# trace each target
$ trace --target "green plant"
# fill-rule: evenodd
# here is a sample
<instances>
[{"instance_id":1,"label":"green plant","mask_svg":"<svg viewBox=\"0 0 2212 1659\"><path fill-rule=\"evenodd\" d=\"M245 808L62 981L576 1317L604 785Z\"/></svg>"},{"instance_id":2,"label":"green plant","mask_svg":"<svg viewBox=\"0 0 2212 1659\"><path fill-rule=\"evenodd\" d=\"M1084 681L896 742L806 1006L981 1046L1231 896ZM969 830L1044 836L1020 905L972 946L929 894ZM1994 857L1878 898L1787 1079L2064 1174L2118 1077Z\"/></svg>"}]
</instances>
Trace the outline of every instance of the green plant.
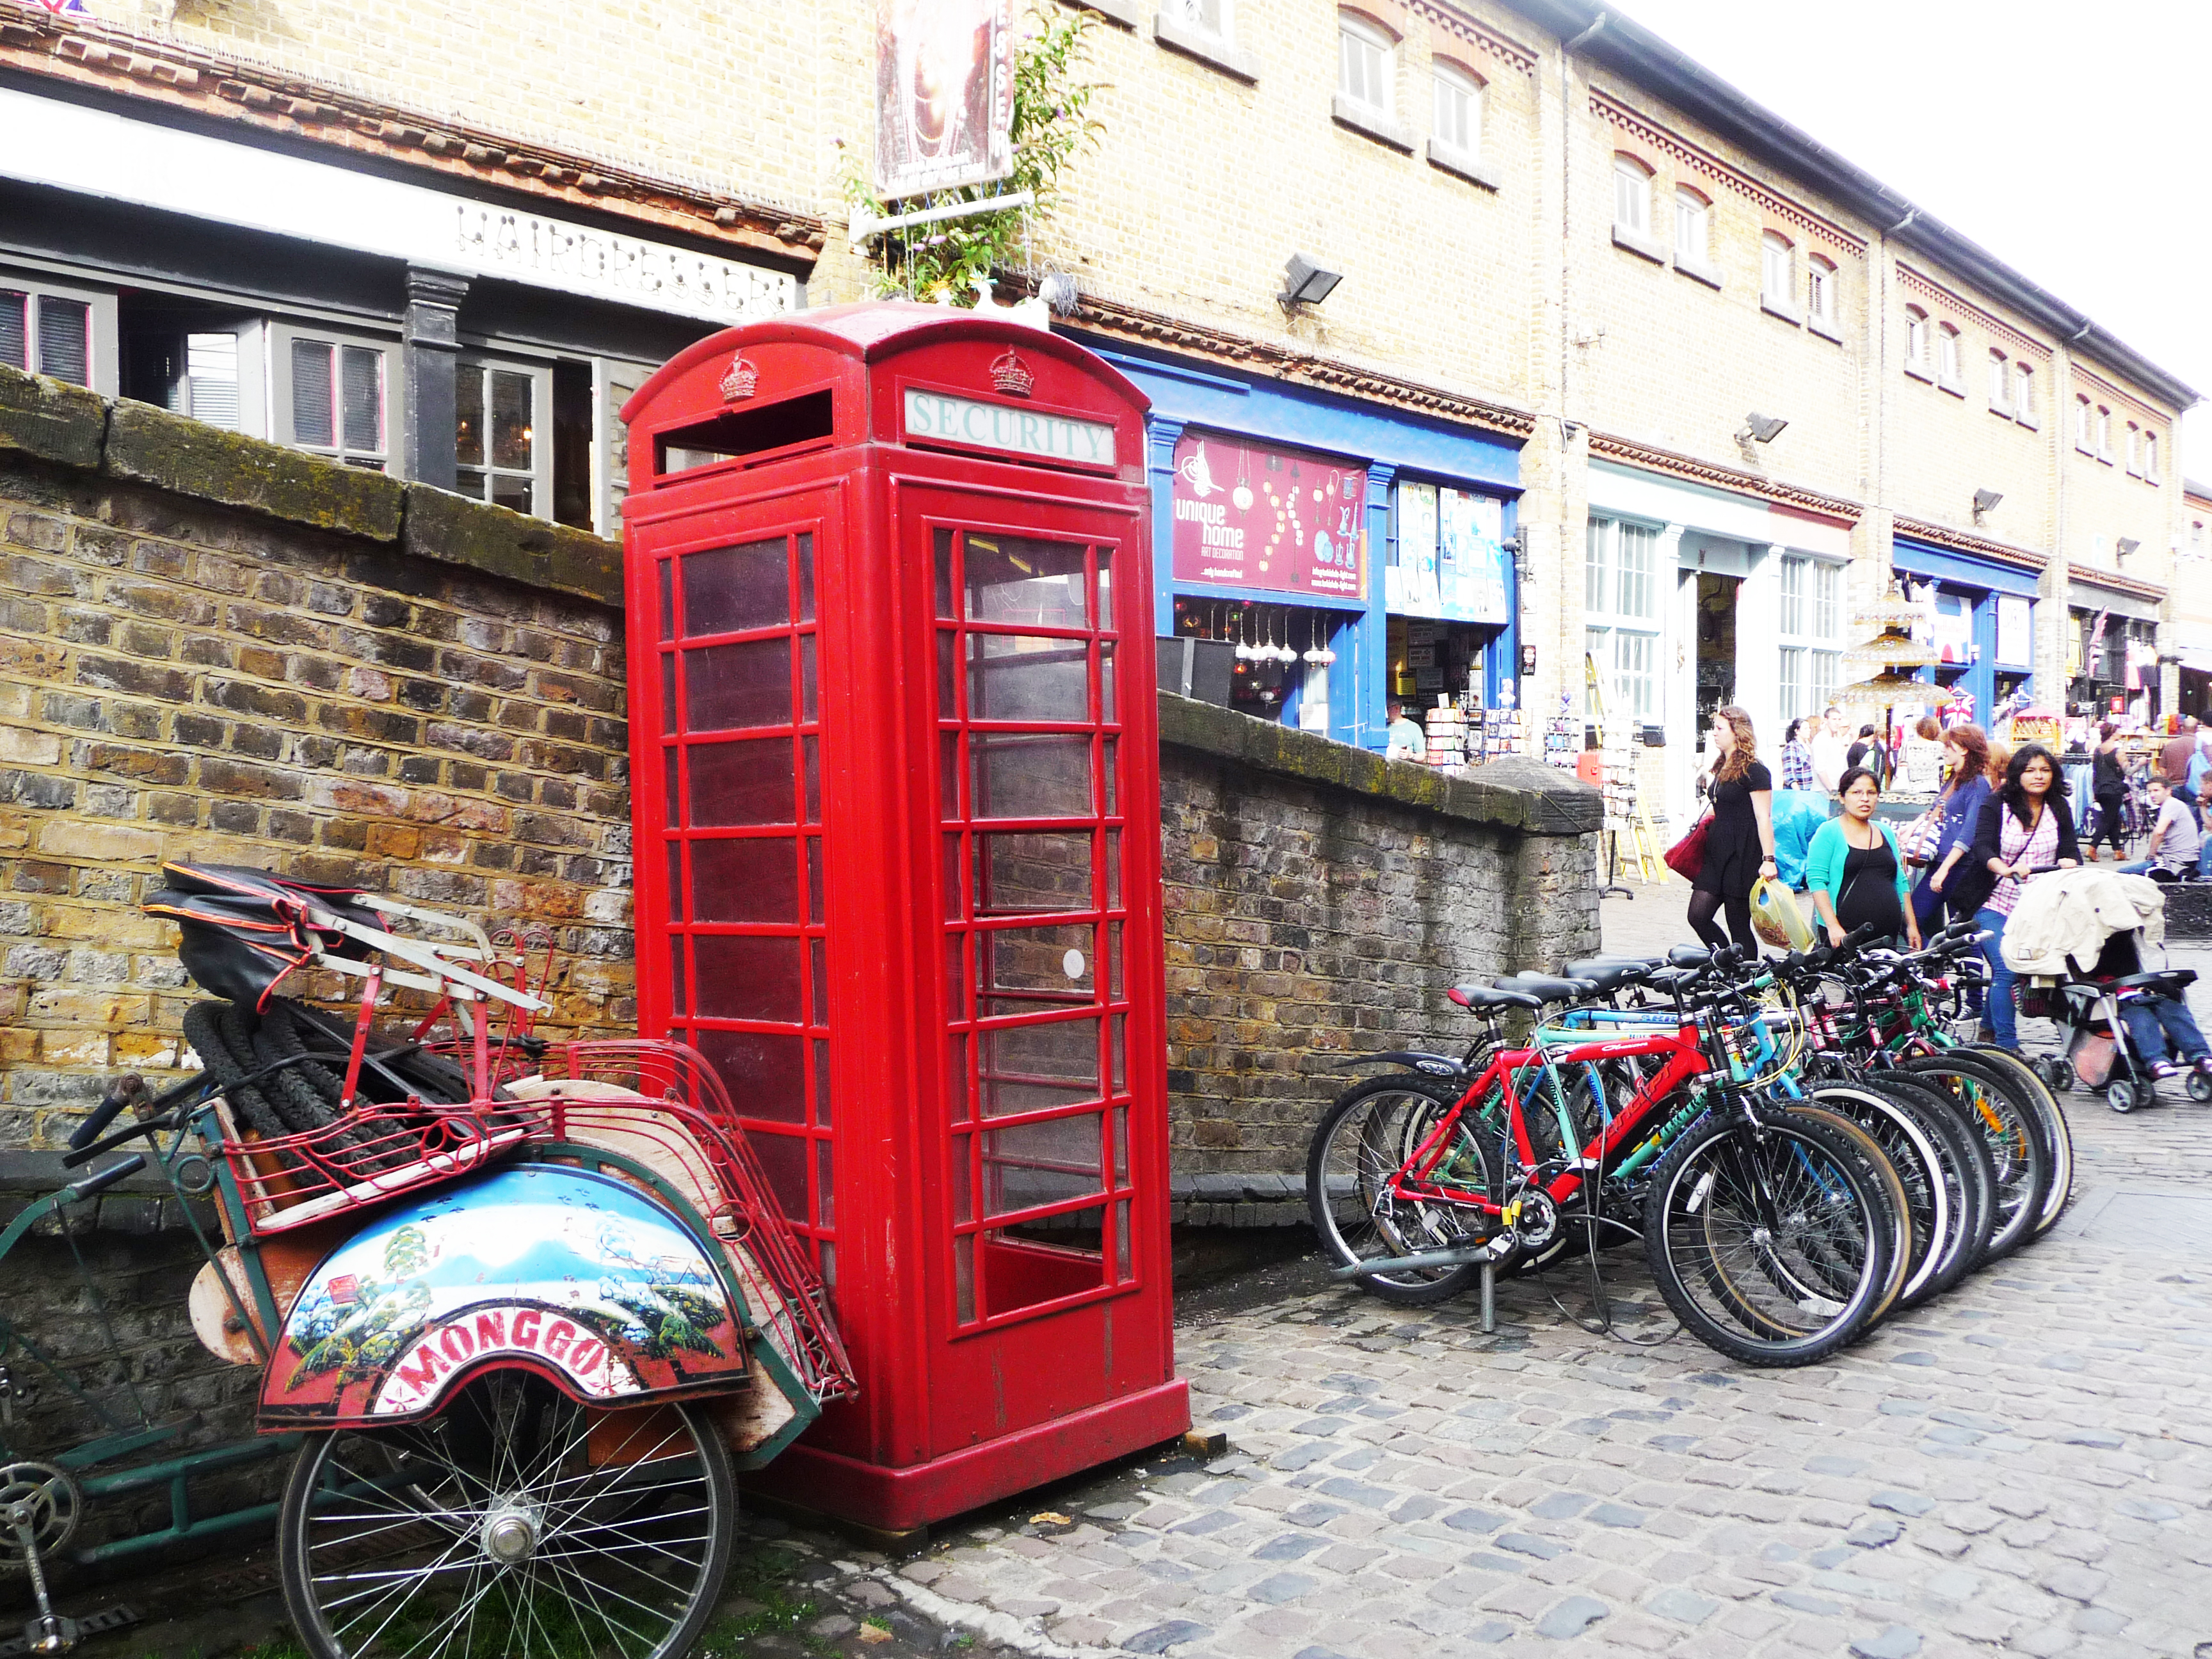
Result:
<instances>
[{"instance_id":1,"label":"green plant","mask_svg":"<svg viewBox=\"0 0 2212 1659\"><path fill-rule=\"evenodd\" d=\"M733 1659L747 1651L750 1638L771 1634L793 1636L811 1652L829 1659L841 1651L835 1644L800 1628L821 1615L817 1603L790 1594L789 1577L799 1559L787 1551L758 1549L734 1558L723 1593L756 1604L751 1611L725 1615L711 1626L698 1651L701 1659Z\"/></svg>"},{"instance_id":2,"label":"green plant","mask_svg":"<svg viewBox=\"0 0 2212 1659\"><path fill-rule=\"evenodd\" d=\"M972 305L976 280L1026 260L1030 228L1050 216L1060 191L1062 172L1080 151L1096 148L1101 125L1088 112L1102 84L1076 78L1088 61L1088 37L1096 22L1091 14L1035 0L1029 11L1030 33L1015 45L1010 136L1014 168L1006 179L902 201L898 211L915 211L1026 191L1035 194L1035 206L975 215L884 234L872 248L876 294ZM855 213L882 218L893 210L872 192L856 155L843 142L844 197Z\"/></svg>"}]
</instances>

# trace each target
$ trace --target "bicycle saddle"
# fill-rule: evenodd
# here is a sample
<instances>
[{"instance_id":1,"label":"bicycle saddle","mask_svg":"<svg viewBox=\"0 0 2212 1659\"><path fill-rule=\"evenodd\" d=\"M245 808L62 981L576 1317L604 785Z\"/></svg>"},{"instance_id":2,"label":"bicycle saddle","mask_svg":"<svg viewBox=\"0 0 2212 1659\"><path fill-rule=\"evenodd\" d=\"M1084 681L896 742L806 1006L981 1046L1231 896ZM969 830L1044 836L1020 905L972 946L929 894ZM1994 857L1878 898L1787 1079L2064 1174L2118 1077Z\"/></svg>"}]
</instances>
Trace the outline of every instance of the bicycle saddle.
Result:
<instances>
[{"instance_id":1,"label":"bicycle saddle","mask_svg":"<svg viewBox=\"0 0 2212 1659\"><path fill-rule=\"evenodd\" d=\"M1676 968L1704 968L1711 964L1711 951L1702 945L1685 945L1675 946L1668 952L1666 960L1670 966Z\"/></svg>"},{"instance_id":2,"label":"bicycle saddle","mask_svg":"<svg viewBox=\"0 0 2212 1659\"><path fill-rule=\"evenodd\" d=\"M1516 991L1533 996L1546 1003L1568 1000L1589 994L1597 988L1594 981L1585 978L1570 978L1522 973L1504 977L1493 982L1498 988Z\"/></svg>"},{"instance_id":3,"label":"bicycle saddle","mask_svg":"<svg viewBox=\"0 0 2212 1659\"><path fill-rule=\"evenodd\" d=\"M1650 976L1653 964L1644 959L1601 957L1568 962L1565 966L1565 976L1589 981L1600 994L1609 994L1630 985L1641 984Z\"/></svg>"},{"instance_id":4,"label":"bicycle saddle","mask_svg":"<svg viewBox=\"0 0 2212 1659\"><path fill-rule=\"evenodd\" d=\"M1449 1000L1464 1007L1478 1010L1519 1007L1533 1011L1540 1010L1543 1003L1537 996L1512 989L1484 988L1476 986L1461 986L1450 988L1447 994Z\"/></svg>"}]
</instances>

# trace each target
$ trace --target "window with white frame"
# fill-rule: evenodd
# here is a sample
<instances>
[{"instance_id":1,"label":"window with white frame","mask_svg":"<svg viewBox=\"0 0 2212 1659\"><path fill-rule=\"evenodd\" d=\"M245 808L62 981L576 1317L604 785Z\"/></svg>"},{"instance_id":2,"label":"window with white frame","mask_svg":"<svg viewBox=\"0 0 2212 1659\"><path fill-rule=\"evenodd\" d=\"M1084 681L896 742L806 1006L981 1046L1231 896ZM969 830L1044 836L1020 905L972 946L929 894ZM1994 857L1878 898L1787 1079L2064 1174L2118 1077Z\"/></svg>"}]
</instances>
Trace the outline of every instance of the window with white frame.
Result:
<instances>
[{"instance_id":1,"label":"window with white frame","mask_svg":"<svg viewBox=\"0 0 2212 1659\"><path fill-rule=\"evenodd\" d=\"M1395 74L1395 42L1375 24L1351 12L1340 11L1340 66L1338 92L1347 100L1383 114L1390 112Z\"/></svg>"},{"instance_id":2,"label":"window with white frame","mask_svg":"<svg viewBox=\"0 0 2212 1659\"><path fill-rule=\"evenodd\" d=\"M2160 482L2159 461L2159 439L2156 431L2146 429L2143 439L2142 475L2146 481L2154 484Z\"/></svg>"},{"instance_id":3,"label":"window with white frame","mask_svg":"<svg viewBox=\"0 0 2212 1659\"><path fill-rule=\"evenodd\" d=\"M1992 349L1989 355L1989 406L1991 411L2008 417L2011 416L2013 391L2010 360L2002 350Z\"/></svg>"},{"instance_id":4,"label":"window with white frame","mask_svg":"<svg viewBox=\"0 0 2212 1659\"><path fill-rule=\"evenodd\" d=\"M1905 309L1905 361L1908 370L1916 370L1924 374L1930 371L1929 318L1925 311L1916 306L1908 305Z\"/></svg>"},{"instance_id":5,"label":"window with white frame","mask_svg":"<svg viewBox=\"0 0 2212 1659\"><path fill-rule=\"evenodd\" d=\"M1838 271L1834 264L1821 255L1811 254L1808 260L1808 310L1809 319L1832 332L1836 326Z\"/></svg>"},{"instance_id":6,"label":"window with white frame","mask_svg":"<svg viewBox=\"0 0 2212 1659\"><path fill-rule=\"evenodd\" d=\"M2108 464L2112 460L2112 412L2108 407L2098 405L2096 409L2095 435L2095 453L2100 459Z\"/></svg>"},{"instance_id":7,"label":"window with white frame","mask_svg":"<svg viewBox=\"0 0 2212 1659\"><path fill-rule=\"evenodd\" d=\"M2124 461L2125 470L2130 476L2140 476L2142 470L2140 454L2142 431L2136 422L2130 421L2125 423Z\"/></svg>"},{"instance_id":8,"label":"window with white frame","mask_svg":"<svg viewBox=\"0 0 2212 1659\"><path fill-rule=\"evenodd\" d=\"M1794 250L1789 240L1775 231L1768 231L1762 236L1762 300L1773 306L1790 308L1794 293Z\"/></svg>"},{"instance_id":9,"label":"window with white frame","mask_svg":"<svg viewBox=\"0 0 2212 1659\"><path fill-rule=\"evenodd\" d=\"M1432 63L1432 98L1433 137L1469 156L1480 155L1485 91L1482 81L1458 67L1438 59Z\"/></svg>"},{"instance_id":10,"label":"window with white frame","mask_svg":"<svg viewBox=\"0 0 2212 1659\"><path fill-rule=\"evenodd\" d=\"M1938 325L1936 339L1937 358L1936 372L1939 383L1946 386L1964 390L1960 362L1960 338L1959 330L1946 322Z\"/></svg>"},{"instance_id":11,"label":"window with white frame","mask_svg":"<svg viewBox=\"0 0 2212 1659\"><path fill-rule=\"evenodd\" d=\"M348 465L378 471L389 471L396 447L391 428L390 393L396 382L397 351L386 343L331 334L318 329L279 324L270 330L270 392L276 441Z\"/></svg>"},{"instance_id":12,"label":"window with white frame","mask_svg":"<svg viewBox=\"0 0 2212 1659\"><path fill-rule=\"evenodd\" d=\"M1654 527L1593 516L1588 526L1585 593L1586 647L1602 675L1610 677L1613 686L1606 706L1642 724L1659 719L1660 572L1657 568L1658 531Z\"/></svg>"},{"instance_id":13,"label":"window with white frame","mask_svg":"<svg viewBox=\"0 0 2212 1659\"><path fill-rule=\"evenodd\" d=\"M1686 185L1677 187L1674 197L1674 257L1677 262L1710 269L1711 263L1710 243L1711 204L1709 199L1698 191Z\"/></svg>"},{"instance_id":14,"label":"window with white frame","mask_svg":"<svg viewBox=\"0 0 2212 1659\"><path fill-rule=\"evenodd\" d=\"M458 492L527 514L551 517L550 370L544 367L464 356L457 370L455 449Z\"/></svg>"},{"instance_id":15,"label":"window with white frame","mask_svg":"<svg viewBox=\"0 0 2212 1659\"><path fill-rule=\"evenodd\" d=\"M2033 426L2037 421L2034 371L2027 362L2021 361L2014 363L2012 392L2012 407L2014 417L2021 423Z\"/></svg>"},{"instance_id":16,"label":"window with white frame","mask_svg":"<svg viewBox=\"0 0 2212 1659\"><path fill-rule=\"evenodd\" d=\"M1780 714L1784 722L1821 711L1832 699L1838 682L1842 653L1841 622L1842 565L1803 556L1784 556L1780 564L1779 645Z\"/></svg>"},{"instance_id":17,"label":"window with white frame","mask_svg":"<svg viewBox=\"0 0 2212 1659\"><path fill-rule=\"evenodd\" d=\"M182 362L178 364L167 404L172 411L228 430L240 430L241 421L240 337L236 331L187 332L182 338Z\"/></svg>"},{"instance_id":18,"label":"window with white frame","mask_svg":"<svg viewBox=\"0 0 2212 1659\"><path fill-rule=\"evenodd\" d=\"M1233 0L1161 0L1160 10L1171 19L1227 40L1233 39Z\"/></svg>"},{"instance_id":19,"label":"window with white frame","mask_svg":"<svg viewBox=\"0 0 2212 1659\"><path fill-rule=\"evenodd\" d=\"M1614 161L1615 203L1614 228L1642 239L1648 239L1650 234L1652 172L1634 156L1617 153Z\"/></svg>"},{"instance_id":20,"label":"window with white frame","mask_svg":"<svg viewBox=\"0 0 2212 1659\"><path fill-rule=\"evenodd\" d=\"M2077 451L2092 455L2095 453L2094 410L2090 400L2087 396L2077 394L2075 404L2075 441Z\"/></svg>"},{"instance_id":21,"label":"window with white frame","mask_svg":"<svg viewBox=\"0 0 2212 1659\"><path fill-rule=\"evenodd\" d=\"M72 384L107 391L112 388L114 375L112 333L113 313L112 297L0 272L0 364Z\"/></svg>"},{"instance_id":22,"label":"window with white frame","mask_svg":"<svg viewBox=\"0 0 2212 1659\"><path fill-rule=\"evenodd\" d=\"M2206 527L2203 520L2193 520L2190 528L2189 544L2191 553L2201 556L2206 552Z\"/></svg>"}]
</instances>

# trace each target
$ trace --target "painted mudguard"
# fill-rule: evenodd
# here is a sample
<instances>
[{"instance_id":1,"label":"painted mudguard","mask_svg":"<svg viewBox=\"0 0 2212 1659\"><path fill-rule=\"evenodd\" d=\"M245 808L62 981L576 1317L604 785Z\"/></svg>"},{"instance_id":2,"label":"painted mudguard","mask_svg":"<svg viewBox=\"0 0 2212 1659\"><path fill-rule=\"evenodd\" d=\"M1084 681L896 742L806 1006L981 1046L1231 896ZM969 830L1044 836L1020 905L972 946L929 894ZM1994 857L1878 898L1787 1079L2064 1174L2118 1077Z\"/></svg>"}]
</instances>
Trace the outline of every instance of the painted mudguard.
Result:
<instances>
[{"instance_id":1,"label":"painted mudguard","mask_svg":"<svg viewBox=\"0 0 2212 1659\"><path fill-rule=\"evenodd\" d=\"M430 1415L457 1380L487 1365L533 1368L580 1402L623 1405L672 1393L728 1389L744 1382L746 1361L740 1308L714 1256L685 1223L637 1187L606 1175L561 1165L521 1164L437 1188L419 1200L383 1212L322 1262L301 1288L265 1374L258 1420L264 1430L387 1425Z\"/></svg>"}]
</instances>

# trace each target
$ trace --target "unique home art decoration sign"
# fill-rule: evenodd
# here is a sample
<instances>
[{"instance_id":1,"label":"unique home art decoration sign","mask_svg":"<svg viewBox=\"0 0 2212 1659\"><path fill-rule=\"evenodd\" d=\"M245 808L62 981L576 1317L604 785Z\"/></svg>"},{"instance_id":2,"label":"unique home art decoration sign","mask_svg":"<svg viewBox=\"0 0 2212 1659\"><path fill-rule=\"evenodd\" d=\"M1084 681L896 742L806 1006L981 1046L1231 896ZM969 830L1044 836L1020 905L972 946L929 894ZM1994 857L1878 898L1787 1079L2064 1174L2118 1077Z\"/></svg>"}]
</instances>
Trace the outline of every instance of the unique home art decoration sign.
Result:
<instances>
[{"instance_id":1,"label":"unique home art decoration sign","mask_svg":"<svg viewBox=\"0 0 2212 1659\"><path fill-rule=\"evenodd\" d=\"M1176 580L1356 600L1366 592L1365 469L1322 454L1262 446L1217 434L1185 431L1174 450L1173 575Z\"/></svg>"}]
</instances>

